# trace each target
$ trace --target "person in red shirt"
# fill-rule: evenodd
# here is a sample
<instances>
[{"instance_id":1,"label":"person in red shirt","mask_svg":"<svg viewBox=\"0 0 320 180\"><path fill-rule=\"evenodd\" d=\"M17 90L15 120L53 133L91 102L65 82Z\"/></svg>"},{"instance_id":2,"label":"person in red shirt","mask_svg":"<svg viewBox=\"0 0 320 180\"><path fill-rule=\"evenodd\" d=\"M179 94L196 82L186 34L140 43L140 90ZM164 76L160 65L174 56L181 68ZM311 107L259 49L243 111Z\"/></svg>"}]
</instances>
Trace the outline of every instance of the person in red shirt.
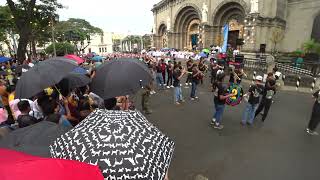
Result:
<instances>
[{"instance_id":1,"label":"person in red shirt","mask_svg":"<svg viewBox=\"0 0 320 180\"><path fill-rule=\"evenodd\" d=\"M167 66L165 62L164 63L164 59L161 59L161 69L164 85L163 84L164 88L166 86L165 81L166 83L166 70Z\"/></svg>"}]
</instances>

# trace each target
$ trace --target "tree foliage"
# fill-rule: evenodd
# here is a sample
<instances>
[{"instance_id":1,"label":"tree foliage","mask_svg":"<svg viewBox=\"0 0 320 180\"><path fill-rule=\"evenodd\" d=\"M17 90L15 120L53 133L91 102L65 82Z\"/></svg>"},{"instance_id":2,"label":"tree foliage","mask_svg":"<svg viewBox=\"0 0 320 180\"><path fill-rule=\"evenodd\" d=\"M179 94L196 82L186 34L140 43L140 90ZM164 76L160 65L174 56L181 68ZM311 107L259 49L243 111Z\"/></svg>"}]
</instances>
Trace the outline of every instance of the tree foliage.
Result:
<instances>
[{"instance_id":1,"label":"tree foliage","mask_svg":"<svg viewBox=\"0 0 320 180\"><path fill-rule=\"evenodd\" d=\"M56 52L58 56L63 56L67 54L71 54L75 52L75 46L70 43L66 42L57 42L59 43L55 43ZM50 44L45 50L46 53L49 54L53 54L54 52L53 44Z\"/></svg>"},{"instance_id":2,"label":"tree foliage","mask_svg":"<svg viewBox=\"0 0 320 180\"><path fill-rule=\"evenodd\" d=\"M320 55L320 43L317 42L313 39L310 40L304 43L304 51L307 53L316 53Z\"/></svg>"},{"instance_id":3,"label":"tree foliage","mask_svg":"<svg viewBox=\"0 0 320 180\"><path fill-rule=\"evenodd\" d=\"M55 28L58 38L59 41L63 41L65 40L69 42L75 42L73 43L82 42L86 40L91 36L96 34L103 35L103 31L99 28L91 25L87 20L81 19L70 18L69 20L65 21L61 21L56 24Z\"/></svg>"},{"instance_id":4,"label":"tree foliage","mask_svg":"<svg viewBox=\"0 0 320 180\"><path fill-rule=\"evenodd\" d=\"M18 52L17 54L18 60L22 62L25 58L26 48L28 44L33 37L36 32L33 31L38 29L33 26L38 26L38 24L42 24L44 22L41 20L48 22L48 19L56 16L55 12L58 8L62 8L62 5L56 0L17 0L15 1L11 0L7 0L8 8L9 6L16 28L17 32L19 35ZM39 8L42 11L38 11Z\"/></svg>"}]
</instances>

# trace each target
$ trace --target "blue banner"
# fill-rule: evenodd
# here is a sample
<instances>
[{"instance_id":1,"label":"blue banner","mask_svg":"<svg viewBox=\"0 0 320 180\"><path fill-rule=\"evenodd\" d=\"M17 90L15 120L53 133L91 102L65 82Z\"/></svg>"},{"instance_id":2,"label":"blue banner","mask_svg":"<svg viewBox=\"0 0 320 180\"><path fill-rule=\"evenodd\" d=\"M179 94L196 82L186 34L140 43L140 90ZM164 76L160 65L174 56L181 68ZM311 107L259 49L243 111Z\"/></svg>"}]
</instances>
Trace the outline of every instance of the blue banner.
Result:
<instances>
[{"instance_id":1,"label":"blue banner","mask_svg":"<svg viewBox=\"0 0 320 180\"><path fill-rule=\"evenodd\" d=\"M224 27L223 34L223 42L224 40L222 48L222 53L226 53L227 51L228 40L229 26L227 23Z\"/></svg>"}]
</instances>

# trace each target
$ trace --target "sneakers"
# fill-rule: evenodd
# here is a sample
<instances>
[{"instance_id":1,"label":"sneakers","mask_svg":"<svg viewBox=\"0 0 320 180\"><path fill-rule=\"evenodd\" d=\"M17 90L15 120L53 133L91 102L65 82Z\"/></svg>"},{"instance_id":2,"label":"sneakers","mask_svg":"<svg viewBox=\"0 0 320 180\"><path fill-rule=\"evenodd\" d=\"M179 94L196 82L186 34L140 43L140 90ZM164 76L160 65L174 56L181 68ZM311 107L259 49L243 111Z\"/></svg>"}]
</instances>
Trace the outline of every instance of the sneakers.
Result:
<instances>
[{"instance_id":1,"label":"sneakers","mask_svg":"<svg viewBox=\"0 0 320 180\"><path fill-rule=\"evenodd\" d=\"M195 99L199 99L199 97L195 97Z\"/></svg>"},{"instance_id":2,"label":"sneakers","mask_svg":"<svg viewBox=\"0 0 320 180\"><path fill-rule=\"evenodd\" d=\"M311 131L311 130L307 128L306 131L309 135L316 136L317 136L319 135L320 134L315 131Z\"/></svg>"},{"instance_id":3,"label":"sneakers","mask_svg":"<svg viewBox=\"0 0 320 180\"><path fill-rule=\"evenodd\" d=\"M224 127L223 125L219 124L216 123L213 127L214 127L214 129L222 130Z\"/></svg>"},{"instance_id":4,"label":"sneakers","mask_svg":"<svg viewBox=\"0 0 320 180\"><path fill-rule=\"evenodd\" d=\"M172 86L171 84L170 88L174 88L173 84Z\"/></svg>"},{"instance_id":5,"label":"sneakers","mask_svg":"<svg viewBox=\"0 0 320 180\"><path fill-rule=\"evenodd\" d=\"M182 103L183 103L186 101L184 100L179 101Z\"/></svg>"},{"instance_id":6,"label":"sneakers","mask_svg":"<svg viewBox=\"0 0 320 180\"><path fill-rule=\"evenodd\" d=\"M190 85L188 84L190 83L185 83L186 86Z\"/></svg>"},{"instance_id":7,"label":"sneakers","mask_svg":"<svg viewBox=\"0 0 320 180\"><path fill-rule=\"evenodd\" d=\"M193 83L189 83L190 87L192 84Z\"/></svg>"},{"instance_id":8,"label":"sneakers","mask_svg":"<svg viewBox=\"0 0 320 180\"><path fill-rule=\"evenodd\" d=\"M170 89L170 86L166 86L167 89Z\"/></svg>"},{"instance_id":9,"label":"sneakers","mask_svg":"<svg viewBox=\"0 0 320 180\"><path fill-rule=\"evenodd\" d=\"M175 105L180 105L182 103L176 102L175 101Z\"/></svg>"},{"instance_id":10,"label":"sneakers","mask_svg":"<svg viewBox=\"0 0 320 180\"><path fill-rule=\"evenodd\" d=\"M216 119L214 118L212 119L210 124L213 125L215 125L216 121Z\"/></svg>"},{"instance_id":11,"label":"sneakers","mask_svg":"<svg viewBox=\"0 0 320 180\"><path fill-rule=\"evenodd\" d=\"M154 90L150 92L151 95L156 94L156 92Z\"/></svg>"},{"instance_id":12,"label":"sneakers","mask_svg":"<svg viewBox=\"0 0 320 180\"><path fill-rule=\"evenodd\" d=\"M191 98L192 101L196 100L194 99L196 98Z\"/></svg>"}]
</instances>

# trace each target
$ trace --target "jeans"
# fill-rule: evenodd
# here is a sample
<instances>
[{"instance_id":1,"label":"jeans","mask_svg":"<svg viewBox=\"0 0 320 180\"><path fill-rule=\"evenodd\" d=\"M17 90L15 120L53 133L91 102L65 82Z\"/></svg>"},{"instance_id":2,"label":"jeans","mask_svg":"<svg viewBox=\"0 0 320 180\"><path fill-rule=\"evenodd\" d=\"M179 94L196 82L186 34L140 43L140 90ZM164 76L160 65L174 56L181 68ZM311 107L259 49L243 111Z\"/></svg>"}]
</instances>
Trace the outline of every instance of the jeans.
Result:
<instances>
[{"instance_id":1,"label":"jeans","mask_svg":"<svg viewBox=\"0 0 320 180\"><path fill-rule=\"evenodd\" d=\"M193 98L197 97L196 96L197 83L196 82L192 82L191 93L190 97Z\"/></svg>"},{"instance_id":2,"label":"jeans","mask_svg":"<svg viewBox=\"0 0 320 180\"><path fill-rule=\"evenodd\" d=\"M156 76L156 81L159 88L161 88L163 85L164 81L163 80L162 73L157 73Z\"/></svg>"},{"instance_id":3,"label":"jeans","mask_svg":"<svg viewBox=\"0 0 320 180\"><path fill-rule=\"evenodd\" d=\"M224 104L220 105L215 103L215 112L213 116L213 118L214 118L216 119L216 123L219 124L221 123L223 114L225 107L225 105Z\"/></svg>"},{"instance_id":4,"label":"jeans","mask_svg":"<svg viewBox=\"0 0 320 180\"><path fill-rule=\"evenodd\" d=\"M175 102L178 102L183 100L182 95L182 90L180 86L176 87L174 87L174 98Z\"/></svg>"},{"instance_id":5,"label":"jeans","mask_svg":"<svg viewBox=\"0 0 320 180\"><path fill-rule=\"evenodd\" d=\"M243 116L242 123L243 124L245 124L247 122L251 124L253 124L253 123L255 116L255 112L258 106L258 104L255 104L253 105L249 103L246 106ZM249 117L249 121L248 119Z\"/></svg>"}]
</instances>

